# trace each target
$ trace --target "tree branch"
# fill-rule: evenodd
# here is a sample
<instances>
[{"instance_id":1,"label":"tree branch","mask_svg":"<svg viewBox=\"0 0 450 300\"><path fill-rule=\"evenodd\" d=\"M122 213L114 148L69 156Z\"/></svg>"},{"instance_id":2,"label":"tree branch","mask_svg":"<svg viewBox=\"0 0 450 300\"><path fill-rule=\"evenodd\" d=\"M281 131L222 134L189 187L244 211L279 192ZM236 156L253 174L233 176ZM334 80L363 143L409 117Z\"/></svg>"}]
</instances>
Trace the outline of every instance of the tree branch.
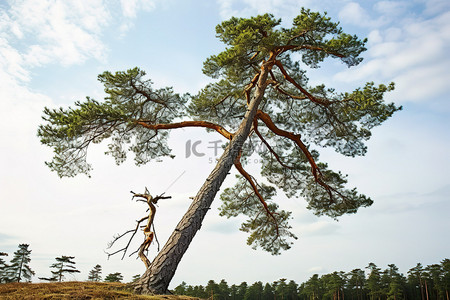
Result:
<instances>
[{"instance_id":1,"label":"tree branch","mask_svg":"<svg viewBox=\"0 0 450 300\"><path fill-rule=\"evenodd\" d=\"M141 89L136 86L132 79L130 81L131 88L132 87L137 94L141 94L143 96L149 101L159 104L163 105L163 106L167 107L167 104L161 100L152 98L148 93Z\"/></svg>"},{"instance_id":2,"label":"tree branch","mask_svg":"<svg viewBox=\"0 0 450 300\"><path fill-rule=\"evenodd\" d=\"M288 169L293 169L292 167L288 166L284 163L282 162L280 157L279 156L269 144L264 138L258 130L258 126L257 122L258 122L255 118L253 129L254 127L254 131L260 139L266 146L268 149L274 156L279 163L284 167Z\"/></svg>"},{"instance_id":3,"label":"tree branch","mask_svg":"<svg viewBox=\"0 0 450 300\"><path fill-rule=\"evenodd\" d=\"M249 182L253 189L256 195L263 206L268 216L270 216L274 221L274 223L276 227L276 237L280 236L279 235L279 227L278 222L276 218L272 212L270 210L266 202L260 193L255 183L252 178L244 169L240 161L241 156L241 152L239 154L234 163L234 164L236 168L247 181Z\"/></svg>"},{"instance_id":4,"label":"tree branch","mask_svg":"<svg viewBox=\"0 0 450 300\"><path fill-rule=\"evenodd\" d=\"M329 51L323 48L324 47L309 45L300 45L302 46L296 45L288 45L284 46L279 46L274 49L280 51L280 53L290 50L296 51L299 50L306 49L310 50L321 51L326 53L337 57L342 58L346 57L346 56L337 52L331 51ZM298 36L297 36L293 38L300 37Z\"/></svg>"},{"instance_id":5,"label":"tree branch","mask_svg":"<svg viewBox=\"0 0 450 300\"><path fill-rule=\"evenodd\" d=\"M264 122L269 129L276 134L287 138L293 141L302 151L305 155L309 162L311 166L312 173L314 177L315 181L325 188L328 193L330 198L330 202L334 203L335 201L332 194L332 191L337 191L331 187L323 181L322 177L323 177L321 172L316 163L312 155L306 146L301 140L301 136L297 134L283 130L277 127L273 122L268 114L260 110L259 109L256 115L260 120Z\"/></svg>"},{"instance_id":6,"label":"tree branch","mask_svg":"<svg viewBox=\"0 0 450 300\"><path fill-rule=\"evenodd\" d=\"M311 94L304 88L300 85L291 77L289 75L284 68L281 62L277 60L276 59L275 65L279 68L283 75L286 80L287 80L303 93L305 96L313 102L319 104L327 106L331 104L330 103L327 99L321 99L316 97Z\"/></svg>"},{"instance_id":7,"label":"tree branch","mask_svg":"<svg viewBox=\"0 0 450 300\"><path fill-rule=\"evenodd\" d=\"M123 251L122 259L124 258L132 240L140 226L143 221L147 220L147 224L143 230L145 236L145 240L139 247L138 251L134 252L131 255L138 252L138 255L144 263L147 269L150 267L150 262L144 252L148 251L148 249L153 240L154 236L157 239L156 236L153 223L156 211L155 205L159 200L164 199L170 199L172 196L163 196L164 194L159 195L153 198L146 187L144 194L138 194L131 191L133 195L132 199L137 198L142 198L146 200L137 199L136 202L145 202L149 207L149 215L138 220L135 229L129 230L122 234L114 237L113 241L108 244L108 248L111 248L115 242L129 233L133 233L127 244L124 248L118 250L112 253L107 253L109 259L110 255L111 256ZM159 242L157 241L158 244L158 252L159 250ZM150 230L153 225L153 231Z\"/></svg>"},{"instance_id":8,"label":"tree branch","mask_svg":"<svg viewBox=\"0 0 450 300\"><path fill-rule=\"evenodd\" d=\"M251 91L256 84L259 78L260 74L261 73L257 73L253 78L250 83L250 85L249 83L245 89L245 93L247 102L248 105L250 102L250 95Z\"/></svg>"},{"instance_id":9,"label":"tree branch","mask_svg":"<svg viewBox=\"0 0 450 300\"><path fill-rule=\"evenodd\" d=\"M146 128L155 130L164 129L174 129L188 127L201 127L213 129L219 133L226 138L230 140L233 138L233 134L229 132L223 127L217 124L205 121L185 121L176 123L160 124L151 124L150 121L142 120L137 120L136 123Z\"/></svg>"}]
</instances>

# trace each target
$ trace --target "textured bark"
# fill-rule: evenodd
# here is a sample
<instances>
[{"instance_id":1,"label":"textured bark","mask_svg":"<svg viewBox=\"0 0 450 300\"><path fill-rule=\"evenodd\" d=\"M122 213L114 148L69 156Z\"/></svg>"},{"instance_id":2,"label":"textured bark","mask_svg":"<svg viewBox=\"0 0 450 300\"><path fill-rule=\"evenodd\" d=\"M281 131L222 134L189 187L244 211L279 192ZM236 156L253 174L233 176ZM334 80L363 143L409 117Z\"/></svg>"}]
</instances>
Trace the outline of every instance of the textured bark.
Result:
<instances>
[{"instance_id":1,"label":"textured bark","mask_svg":"<svg viewBox=\"0 0 450 300\"><path fill-rule=\"evenodd\" d=\"M165 245L154 260L151 265L135 285L135 291L139 293L150 294L162 294L167 293L169 284L174 275L178 265L182 257L188 248L197 231L200 229L202 222L216 195L232 166L250 132L259 105L263 97L266 86L267 75L273 63L265 63L262 67L258 81L252 98L249 104L244 118L237 131L212 172L210 174L194 199L191 205L175 229Z\"/></svg>"}]
</instances>

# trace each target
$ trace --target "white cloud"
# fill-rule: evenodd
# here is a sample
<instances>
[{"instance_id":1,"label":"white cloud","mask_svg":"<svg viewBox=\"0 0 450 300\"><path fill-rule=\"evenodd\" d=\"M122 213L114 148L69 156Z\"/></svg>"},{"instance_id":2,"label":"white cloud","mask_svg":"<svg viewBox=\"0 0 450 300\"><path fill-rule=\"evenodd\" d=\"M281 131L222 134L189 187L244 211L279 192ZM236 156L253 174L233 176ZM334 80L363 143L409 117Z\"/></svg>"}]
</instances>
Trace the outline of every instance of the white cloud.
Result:
<instances>
[{"instance_id":1,"label":"white cloud","mask_svg":"<svg viewBox=\"0 0 450 300\"><path fill-rule=\"evenodd\" d=\"M304 225L299 227L298 231L299 231L301 236L318 236L331 235L336 234L339 228L339 224L336 221L328 219L319 219L321 220L315 222Z\"/></svg>"},{"instance_id":2,"label":"white cloud","mask_svg":"<svg viewBox=\"0 0 450 300\"><path fill-rule=\"evenodd\" d=\"M405 23L399 22L399 26L394 26L386 28L380 28L371 32L370 37L374 37L366 54L366 59L362 65L352 69L346 70L336 75L335 79L342 82L348 82L358 80L374 80L389 81L393 80L397 83L398 91L395 98L402 101L409 101L428 100L432 97L441 94L445 91L450 80L448 70L450 66L450 60L448 56L450 49L450 12L446 12L432 19Z\"/></svg>"},{"instance_id":3,"label":"white cloud","mask_svg":"<svg viewBox=\"0 0 450 300\"><path fill-rule=\"evenodd\" d=\"M359 27L373 28L374 29L392 22L397 22L399 17L403 15L407 9L409 4L408 2L396 1L380 1L375 3L371 6L361 6L365 2L358 1L360 2L349 2L342 7L339 11L338 16L341 23L346 24L355 25Z\"/></svg>"},{"instance_id":4,"label":"white cloud","mask_svg":"<svg viewBox=\"0 0 450 300\"><path fill-rule=\"evenodd\" d=\"M241 1L235 0L216 0L220 8L220 14L223 19L227 19L233 16L239 16L246 17L253 16L258 14L271 13L276 17L280 17L281 15L286 13L294 15L298 14L302 6L307 7L310 0L262 0L245 0Z\"/></svg>"},{"instance_id":5,"label":"white cloud","mask_svg":"<svg viewBox=\"0 0 450 300\"><path fill-rule=\"evenodd\" d=\"M347 23L361 25L369 18L367 12L363 9L359 3L355 2L351 2L347 4L346 4L339 13L339 19L342 20Z\"/></svg>"},{"instance_id":6,"label":"white cloud","mask_svg":"<svg viewBox=\"0 0 450 300\"><path fill-rule=\"evenodd\" d=\"M320 273L323 273L325 270L325 268L321 266L314 266L316 267L312 267L307 270L309 271L307 272L316 274Z\"/></svg>"},{"instance_id":7,"label":"white cloud","mask_svg":"<svg viewBox=\"0 0 450 300\"><path fill-rule=\"evenodd\" d=\"M134 25L133 21L137 16L138 12L143 11L150 11L156 8L156 0L120 0L120 3L123 17L124 17L119 27L119 31L122 36L128 32Z\"/></svg>"},{"instance_id":8,"label":"white cloud","mask_svg":"<svg viewBox=\"0 0 450 300\"><path fill-rule=\"evenodd\" d=\"M8 66L1 66L18 80L27 80L29 76L29 68L46 65L50 63L66 65L80 64L90 58L100 60L104 59L107 49L101 40L102 29L110 22L110 16L106 6L101 0L89 1L34 0L22 0L20 1L11 1L9 9L1 13L3 22L0 22L1 35L0 48L0 54L7 62Z\"/></svg>"},{"instance_id":9,"label":"white cloud","mask_svg":"<svg viewBox=\"0 0 450 300\"><path fill-rule=\"evenodd\" d=\"M152 10L156 7L155 1L151 0L120 0L121 5L123 13L124 16L128 18L135 18L137 14L137 12L141 10L148 11Z\"/></svg>"},{"instance_id":10,"label":"white cloud","mask_svg":"<svg viewBox=\"0 0 450 300\"><path fill-rule=\"evenodd\" d=\"M405 12L411 2L401 1L380 1L376 3L375 2L374 9L381 14L397 16L400 15Z\"/></svg>"},{"instance_id":11,"label":"white cloud","mask_svg":"<svg viewBox=\"0 0 450 300\"><path fill-rule=\"evenodd\" d=\"M433 15L441 13L445 11L449 11L450 9L450 2L447 0L421 0L421 2L424 2L426 7L424 13L428 15Z\"/></svg>"}]
</instances>

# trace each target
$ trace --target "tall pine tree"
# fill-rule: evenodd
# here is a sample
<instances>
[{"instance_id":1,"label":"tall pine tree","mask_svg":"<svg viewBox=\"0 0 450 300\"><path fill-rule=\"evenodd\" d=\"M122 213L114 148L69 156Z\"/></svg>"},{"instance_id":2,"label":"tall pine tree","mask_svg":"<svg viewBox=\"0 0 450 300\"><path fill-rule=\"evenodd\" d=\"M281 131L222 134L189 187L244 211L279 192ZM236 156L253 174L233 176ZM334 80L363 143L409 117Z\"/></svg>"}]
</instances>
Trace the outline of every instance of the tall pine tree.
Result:
<instances>
[{"instance_id":1,"label":"tall pine tree","mask_svg":"<svg viewBox=\"0 0 450 300\"><path fill-rule=\"evenodd\" d=\"M0 257L0 283L4 283L7 282L6 272L7 266L6 262ZM6 256L9 254L1 252L0 251L0 256Z\"/></svg>"},{"instance_id":2,"label":"tall pine tree","mask_svg":"<svg viewBox=\"0 0 450 300\"><path fill-rule=\"evenodd\" d=\"M28 249L29 244L20 244L18 250L14 254L12 259L6 269L6 277L8 281L17 282L25 281L30 282L32 277L36 273L30 268L29 264L31 260L30 256L32 251Z\"/></svg>"},{"instance_id":3,"label":"tall pine tree","mask_svg":"<svg viewBox=\"0 0 450 300\"><path fill-rule=\"evenodd\" d=\"M221 215L228 217L243 215L247 218L240 229L249 234L248 244L275 254L290 248L292 240L296 239L289 223L292 213L281 209L274 196L279 189L289 197L303 197L314 214L335 217L356 213L359 208L371 206L373 200L347 185L347 177L343 174L329 169L327 164L319 161L319 152L313 147L331 147L341 154L352 157L364 155L367 150L365 143L371 136L371 130L391 117L400 108L384 102L384 94L394 89L394 84L379 85L369 82L353 91L341 92L324 85L311 86L306 75L307 68L316 68L327 58L338 59L350 68L362 62L360 55L365 49L366 40L347 33L326 15L301 9L300 14L293 19L292 26L283 29L281 20L269 14L248 18L232 18L216 27L217 36L226 46L225 51L207 58L202 71L213 80L194 96L176 94L171 87L155 89L150 80L144 79L145 72L137 68L122 72L105 72L98 77L105 87L106 97L102 102L89 98L67 109L44 109L45 124L41 125L38 132L42 143L53 148L55 156L47 165L61 176L74 176L80 173L90 174L91 166L86 160L88 145L106 140L110 141L108 154L112 155L118 164L126 160L128 152L133 152L138 166L163 157L173 157L167 141L169 130L190 127L202 127L220 135L229 142L223 154L193 200L191 205L157 256L136 284L136 291L144 293L165 293L179 263L201 225L206 214L233 165L240 174L236 186L222 190ZM246 162L251 153L245 145L264 144L269 151L259 153L262 159L261 175L268 184L258 184L255 178L245 170Z\"/></svg>"}]
</instances>

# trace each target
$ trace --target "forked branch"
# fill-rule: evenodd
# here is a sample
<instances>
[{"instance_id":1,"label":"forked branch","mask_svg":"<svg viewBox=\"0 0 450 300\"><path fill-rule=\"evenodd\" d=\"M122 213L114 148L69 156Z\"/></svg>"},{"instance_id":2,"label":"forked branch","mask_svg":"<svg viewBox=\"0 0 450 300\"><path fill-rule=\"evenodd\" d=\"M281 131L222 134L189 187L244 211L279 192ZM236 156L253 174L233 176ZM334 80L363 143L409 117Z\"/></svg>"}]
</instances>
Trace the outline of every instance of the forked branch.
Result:
<instances>
[{"instance_id":1,"label":"forked branch","mask_svg":"<svg viewBox=\"0 0 450 300\"><path fill-rule=\"evenodd\" d=\"M281 62L277 60L275 64L280 70L286 80L292 84L298 89L310 100L315 103L327 106L330 105L330 101L326 99L318 98L309 93L309 92L294 80L287 72L284 68Z\"/></svg>"},{"instance_id":2,"label":"forked branch","mask_svg":"<svg viewBox=\"0 0 450 300\"><path fill-rule=\"evenodd\" d=\"M322 180L323 176L312 155L306 146L301 140L301 136L281 129L276 126L268 114L260 110L258 110L257 114L257 118L264 122L269 129L276 134L287 138L291 140L299 147L306 157L311 166L311 170L314 177L315 181L323 187L324 187L328 194L330 198L330 202L334 203L335 201L332 194L332 191L338 192Z\"/></svg>"},{"instance_id":3,"label":"forked branch","mask_svg":"<svg viewBox=\"0 0 450 300\"><path fill-rule=\"evenodd\" d=\"M144 242L140 245L139 249L131 254L130 256L137 252L138 252L138 255L144 263L147 269L150 267L150 262L145 253L147 252L149 247L152 242L154 237L156 238L156 236L153 223L156 211L156 207L155 206L159 200L164 199L170 199L170 196L163 196L164 194L154 197L153 198L146 187L144 194L139 194L132 192L133 196L132 199L137 198L143 198L136 201L146 202L149 207L149 215L144 217L137 221L136 228L129 230L122 234L114 237L113 241L108 244L108 248L111 248L114 244L114 243L131 232L132 234L125 247L116 251L112 253L107 253L109 257L118 253L123 252L122 259L124 258L133 239L138 230L141 226L141 223L147 220L147 223L143 230L145 237ZM153 231L150 229L153 225ZM159 244L158 247L159 250Z\"/></svg>"},{"instance_id":4,"label":"forked branch","mask_svg":"<svg viewBox=\"0 0 450 300\"><path fill-rule=\"evenodd\" d=\"M258 122L256 118L254 121L253 127L254 131L260 139L266 146L271 153L276 159L280 164L282 166L288 169L292 169L292 167L287 165L283 162L279 156L266 140L264 138L258 129Z\"/></svg>"}]
</instances>

